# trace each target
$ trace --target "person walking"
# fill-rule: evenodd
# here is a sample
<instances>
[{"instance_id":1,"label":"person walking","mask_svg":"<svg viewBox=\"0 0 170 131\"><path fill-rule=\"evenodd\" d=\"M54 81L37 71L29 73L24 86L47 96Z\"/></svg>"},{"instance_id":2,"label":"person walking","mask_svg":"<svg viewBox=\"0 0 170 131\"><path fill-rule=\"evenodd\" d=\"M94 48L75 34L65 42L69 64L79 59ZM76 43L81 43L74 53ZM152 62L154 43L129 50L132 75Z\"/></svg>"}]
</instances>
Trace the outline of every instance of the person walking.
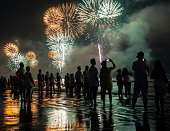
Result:
<instances>
[{"instance_id":1,"label":"person walking","mask_svg":"<svg viewBox=\"0 0 170 131\"><path fill-rule=\"evenodd\" d=\"M145 110L147 110L147 104L148 98L147 100L148 92L148 80L147 80L149 68L148 62L144 58L144 54L141 50L140 52L138 52L137 56L136 56L138 60L134 62L133 63L132 68L134 71L134 80L135 78L134 85L134 90L132 102L132 108L133 110L135 106L137 101L137 97L139 96L141 90L142 94L144 107Z\"/></svg>"},{"instance_id":2,"label":"person walking","mask_svg":"<svg viewBox=\"0 0 170 131\"><path fill-rule=\"evenodd\" d=\"M96 60L94 58L90 60L91 66L89 70L89 80L90 84L89 82L90 92L90 96L92 106L93 104L93 100L94 102L94 106L96 106L97 105L96 100L99 83L98 76L98 71L96 67L95 68L96 62Z\"/></svg>"},{"instance_id":3,"label":"person walking","mask_svg":"<svg viewBox=\"0 0 170 131\"><path fill-rule=\"evenodd\" d=\"M169 84L165 69L163 67L160 60L156 60L154 64L154 68L151 74L151 79L154 79L154 84L155 98L155 102L157 110L157 113L159 113L160 109L159 102L161 106L161 111L163 114L164 110L164 96L166 88L166 84Z\"/></svg>"},{"instance_id":4,"label":"person walking","mask_svg":"<svg viewBox=\"0 0 170 131\"><path fill-rule=\"evenodd\" d=\"M107 67L107 62L106 60L101 63L102 67L100 71L100 83L102 91L103 107L105 107L105 97L106 91L107 89L109 94L110 108L112 105L112 92L111 92L113 88L113 84L111 71L116 68L116 66L112 60L110 59L107 60L110 61L112 63L112 67Z\"/></svg>"}]
</instances>

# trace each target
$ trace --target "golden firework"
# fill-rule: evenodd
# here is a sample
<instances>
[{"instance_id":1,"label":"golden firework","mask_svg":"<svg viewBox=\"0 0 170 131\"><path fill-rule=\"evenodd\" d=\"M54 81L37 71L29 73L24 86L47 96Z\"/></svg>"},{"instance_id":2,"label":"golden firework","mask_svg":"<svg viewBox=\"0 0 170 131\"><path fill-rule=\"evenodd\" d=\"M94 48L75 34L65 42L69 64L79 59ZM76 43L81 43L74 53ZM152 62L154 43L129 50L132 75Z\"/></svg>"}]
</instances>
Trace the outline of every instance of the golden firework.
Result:
<instances>
[{"instance_id":1,"label":"golden firework","mask_svg":"<svg viewBox=\"0 0 170 131\"><path fill-rule=\"evenodd\" d=\"M38 61L39 60L35 59L29 62L29 66L33 68L37 66L38 65Z\"/></svg>"},{"instance_id":2,"label":"golden firework","mask_svg":"<svg viewBox=\"0 0 170 131\"><path fill-rule=\"evenodd\" d=\"M61 11L56 8L58 7L51 7L48 9L47 10L44 14L43 20L46 25L48 26L52 24L54 25L55 24L60 24L61 20L62 22L63 17L61 12L59 12Z\"/></svg>"},{"instance_id":3,"label":"golden firework","mask_svg":"<svg viewBox=\"0 0 170 131\"><path fill-rule=\"evenodd\" d=\"M72 3L64 3L56 7L52 7L47 10L44 14L43 21L44 19L44 23L48 26L47 27L45 31L46 36L52 40L54 40L54 38L52 37L62 34L64 34L65 37L70 38L71 35L75 40L80 35L81 35L86 27L86 24L78 18L80 18L80 17L78 13L78 6L76 4Z\"/></svg>"},{"instance_id":4,"label":"golden firework","mask_svg":"<svg viewBox=\"0 0 170 131\"><path fill-rule=\"evenodd\" d=\"M81 35L86 27L85 23L82 21L80 21L78 13L78 6L76 4L72 3L63 3L62 5L58 6L57 10L61 10L59 11L64 15L60 15L62 16L61 22L62 20L61 25L62 29L65 36L65 37L69 37L72 36L75 40L77 36L78 38L80 34Z\"/></svg>"},{"instance_id":5,"label":"golden firework","mask_svg":"<svg viewBox=\"0 0 170 131\"><path fill-rule=\"evenodd\" d=\"M32 51L28 51L26 55L27 56L25 56L28 61L32 61L36 59L36 54Z\"/></svg>"},{"instance_id":6,"label":"golden firework","mask_svg":"<svg viewBox=\"0 0 170 131\"><path fill-rule=\"evenodd\" d=\"M4 50L5 54L9 57L15 56L19 51L19 50L18 46L13 43L7 43L4 48Z\"/></svg>"},{"instance_id":7,"label":"golden firework","mask_svg":"<svg viewBox=\"0 0 170 131\"><path fill-rule=\"evenodd\" d=\"M52 24L53 25L50 25L45 29L45 33L47 37L51 40L56 40L57 36L59 36L63 33L62 29L60 25L56 25Z\"/></svg>"},{"instance_id":8,"label":"golden firework","mask_svg":"<svg viewBox=\"0 0 170 131\"><path fill-rule=\"evenodd\" d=\"M56 58L58 54L57 51L54 51L52 50L48 52L48 57L54 59L52 58Z\"/></svg>"}]
</instances>

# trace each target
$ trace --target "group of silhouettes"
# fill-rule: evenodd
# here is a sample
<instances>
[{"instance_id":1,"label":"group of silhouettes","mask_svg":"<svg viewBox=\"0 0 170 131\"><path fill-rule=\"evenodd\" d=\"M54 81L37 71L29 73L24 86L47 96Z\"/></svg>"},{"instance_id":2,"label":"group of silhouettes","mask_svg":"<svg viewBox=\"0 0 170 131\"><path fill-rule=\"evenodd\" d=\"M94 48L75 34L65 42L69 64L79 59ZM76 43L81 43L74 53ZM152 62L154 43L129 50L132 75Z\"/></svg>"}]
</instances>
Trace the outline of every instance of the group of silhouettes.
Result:
<instances>
[{"instance_id":1,"label":"group of silhouettes","mask_svg":"<svg viewBox=\"0 0 170 131\"><path fill-rule=\"evenodd\" d=\"M108 91L109 97L110 107L112 107L112 90L113 88L112 71L117 67L111 59L107 59L101 62L101 66L100 73L98 73L98 69L96 67L96 61L94 58L90 60L91 66L85 66L85 69L82 73L80 65L77 67L77 71L75 74L71 73L71 74L67 73L64 78L64 83L59 73L54 77L53 73L46 72L45 77L41 72L41 68L37 76L38 84L39 91L42 93L45 86L47 91L56 92L55 87L57 85L57 93L60 94L61 92L61 86L65 87L66 95L73 97L75 92L76 97L80 98L83 93L84 99L90 101L92 105L97 106L96 98L98 93L98 88L100 84L101 88L101 98L103 102L103 107L105 107L105 97L106 91ZM141 51L137 53L137 59L132 65L132 69L135 73L129 72L127 68L123 68L123 70L119 69L117 71L117 75L116 77L117 83L119 100L123 100L123 87L125 87L125 97L131 101L131 77L134 76L134 89L132 101L132 109L134 109L137 101L137 99L141 92L143 100L144 108L147 111L148 95L148 77L149 65L147 61L144 57L144 53ZM165 69L163 67L160 60L155 60L154 67L151 73L151 79L154 79L155 103L157 108L157 112L164 111L164 97L167 85L169 85L168 80ZM16 80L19 88L19 92L22 100L26 100L31 101L32 99L32 89L35 85L29 66L26 67L26 72L25 74L24 64L20 62L20 67L16 73L15 77L11 78L11 83L15 84ZM112 63L112 67L107 67L108 62ZM2 84L3 79L1 79L0 81Z\"/></svg>"}]
</instances>

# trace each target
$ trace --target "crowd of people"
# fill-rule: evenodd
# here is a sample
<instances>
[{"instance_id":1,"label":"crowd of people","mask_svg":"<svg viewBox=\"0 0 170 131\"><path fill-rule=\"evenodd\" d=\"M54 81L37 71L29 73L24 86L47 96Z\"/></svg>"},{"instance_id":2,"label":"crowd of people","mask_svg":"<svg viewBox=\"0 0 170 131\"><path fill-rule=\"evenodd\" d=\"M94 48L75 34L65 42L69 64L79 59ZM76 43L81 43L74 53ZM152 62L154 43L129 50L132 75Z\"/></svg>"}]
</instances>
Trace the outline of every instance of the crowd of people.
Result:
<instances>
[{"instance_id":1,"label":"crowd of people","mask_svg":"<svg viewBox=\"0 0 170 131\"><path fill-rule=\"evenodd\" d=\"M110 59L105 59L101 64L100 74L96 66L96 61L93 57L90 61L91 66L86 65L83 73L80 66L77 67L77 72L75 73L66 74L63 81L59 73L56 74L56 78L54 74L47 71L45 76L40 69L37 75L38 85L38 89L40 93L43 93L44 87L48 93L48 91L55 93L61 94L61 87L65 87L65 91L67 96L73 97L74 95L78 98L84 97L84 100L90 101L91 105L97 106L96 98L98 94L98 90L99 84L101 87L101 98L103 101L103 107L105 107L105 97L106 91L108 91L110 104L110 107L112 107L112 91L113 87L112 72L116 67L115 63ZM134 89L132 101L132 109L134 109L137 101L137 99L141 91L144 107L144 109L147 110L148 96L148 77L149 65L147 61L144 57L144 52L138 52L137 56L137 60L133 63L132 68L134 73L130 72L127 68L119 69L117 70L117 74L116 78L117 82L118 92L119 99L122 100L124 93L127 99L131 100L131 77L134 76ZM32 98L32 90L35 85L32 75L30 71L30 67L28 65L24 70L24 64L20 62L20 67L17 71L15 76L10 76L10 79L7 81L5 77L0 77L0 89L5 89L7 85L12 87L16 90L19 90L20 98L21 96L21 101L27 101L31 102ZM151 77L154 81L155 103L157 108L157 112L164 111L164 95L166 90L166 86L169 85L168 80L165 69L163 67L160 60L155 60L153 71L151 73ZM109 61L113 66L109 67L106 66ZM123 87L125 87L125 94L123 91ZM56 85L57 87L57 92L56 89ZM160 107L159 105L160 102Z\"/></svg>"}]
</instances>

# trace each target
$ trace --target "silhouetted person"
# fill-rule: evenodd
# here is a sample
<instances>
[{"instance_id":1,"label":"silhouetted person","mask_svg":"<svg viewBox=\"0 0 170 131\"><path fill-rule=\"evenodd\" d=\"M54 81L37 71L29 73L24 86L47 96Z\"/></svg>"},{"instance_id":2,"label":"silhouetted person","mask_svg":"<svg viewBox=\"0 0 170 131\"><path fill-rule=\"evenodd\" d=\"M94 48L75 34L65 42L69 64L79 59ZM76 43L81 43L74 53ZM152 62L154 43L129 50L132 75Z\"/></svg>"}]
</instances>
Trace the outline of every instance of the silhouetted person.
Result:
<instances>
[{"instance_id":1,"label":"silhouetted person","mask_svg":"<svg viewBox=\"0 0 170 131\"><path fill-rule=\"evenodd\" d=\"M69 85L70 95L72 98L73 94L73 90L75 87L75 80L73 72L71 75L70 73L69 81Z\"/></svg>"},{"instance_id":2,"label":"silhouetted person","mask_svg":"<svg viewBox=\"0 0 170 131\"><path fill-rule=\"evenodd\" d=\"M46 89L46 91L49 91L49 72L47 70L45 77Z\"/></svg>"},{"instance_id":3,"label":"silhouetted person","mask_svg":"<svg viewBox=\"0 0 170 131\"><path fill-rule=\"evenodd\" d=\"M26 84L26 93L28 97L28 100L31 101L32 97L32 87L34 87L35 86L33 78L31 73L30 72L30 68L28 65L26 68L25 78Z\"/></svg>"},{"instance_id":4,"label":"silhouetted person","mask_svg":"<svg viewBox=\"0 0 170 131\"><path fill-rule=\"evenodd\" d=\"M50 89L52 94L52 91L53 89L55 94L54 80L54 76L53 73L50 73L50 80L49 78L50 82Z\"/></svg>"},{"instance_id":5,"label":"silhouetted person","mask_svg":"<svg viewBox=\"0 0 170 131\"><path fill-rule=\"evenodd\" d=\"M123 78L123 82L125 89L125 97L128 97L126 98L131 99L131 78L130 78L132 74L132 73L127 70L127 68L123 68L122 74Z\"/></svg>"},{"instance_id":6,"label":"silhouetted person","mask_svg":"<svg viewBox=\"0 0 170 131\"><path fill-rule=\"evenodd\" d=\"M137 56L135 56L139 59L133 63L132 68L134 71L134 80L135 78L134 86L134 90L132 104L132 108L133 110L137 101L137 97L139 96L141 90L142 94L143 100L145 110L147 110L147 103L148 87L148 79L147 81L149 66L147 62L144 58L144 53L142 52L138 52Z\"/></svg>"},{"instance_id":7,"label":"silhouetted person","mask_svg":"<svg viewBox=\"0 0 170 131\"><path fill-rule=\"evenodd\" d=\"M39 72L37 76L38 82L39 91L42 93L44 85L43 81L44 83L43 78L43 77L41 73L41 69L39 69Z\"/></svg>"},{"instance_id":8,"label":"silhouetted person","mask_svg":"<svg viewBox=\"0 0 170 131\"><path fill-rule=\"evenodd\" d=\"M111 71L114 69L115 69L116 66L115 65L111 59L108 60L112 63L113 66L111 67L107 67L107 62L106 60L101 63L102 67L100 71L100 83L102 92L103 106L104 108L105 104L105 98L106 90L108 90L110 105L111 107L112 105L112 94L113 84Z\"/></svg>"},{"instance_id":9,"label":"silhouetted person","mask_svg":"<svg viewBox=\"0 0 170 131\"><path fill-rule=\"evenodd\" d=\"M123 99L123 91L122 93L123 88L123 84L122 73L121 69L118 69L117 72L118 73L116 77L118 89L118 93L119 99Z\"/></svg>"},{"instance_id":10,"label":"silhouetted person","mask_svg":"<svg viewBox=\"0 0 170 131\"><path fill-rule=\"evenodd\" d=\"M90 82L89 80L90 84L89 82L90 86L89 85L90 88L90 94L91 104L93 104L93 100L94 100L94 104L96 107L96 100L99 83L98 76L98 71L96 67L95 68L96 62L96 61L94 58L90 60L91 66L89 70L89 74L90 78L89 76L90 80L89 78Z\"/></svg>"},{"instance_id":11,"label":"silhouetted person","mask_svg":"<svg viewBox=\"0 0 170 131\"><path fill-rule=\"evenodd\" d=\"M25 80L24 73L25 75L24 64L22 63L20 63L20 67L16 73L16 74L18 78L19 90L21 97L21 102L24 98L25 100Z\"/></svg>"},{"instance_id":12,"label":"silhouetted person","mask_svg":"<svg viewBox=\"0 0 170 131\"><path fill-rule=\"evenodd\" d=\"M164 96L166 88L166 84L170 83L168 81L168 80L165 69L163 67L160 60L156 60L154 64L154 68L151 74L151 79L154 79L154 83L155 99L155 103L157 108L157 112L159 112L160 111L159 102L160 102L161 107L161 112L164 112Z\"/></svg>"},{"instance_id":13,"label":"silhouetted person","mask_svg":"<svg viewBox=\"0 0 170 131\"><path fill-rule=\"evenodd\" d=\"M58 93L61 93L61 80L62 80L60 75L61 74L57 73L56 80L57 84L56 84L58 88Z\"/></svg>"},{"instance_id":14,"label":"silhouetted person","mask_svg":"<svg viewBox=\"0 0 170 131\"><path fill-rule=\"evenodd\" d=\"M90 80L89 75L89 67L87 66L85 66L85 71L83 72L84 86L83 92L84 96L85 99L89 99L89 78Z\"/></svg>"},{"instance_id":15,"label":"silhouetted person","mask_svg":"<svg viewBox=\"0 0 170 131\"><path fill-rule=\"evenodd\" d=\"M67 95L68 95L69 83L68 81L70 76L68 72L65 76L65 79L64 83L65 81L66 94Z\"/></svg>"},{"instance_id":16,"label":"silhouetted person","mask_svg":"<svg viewBox=\"0 0 170 131\"><path fill-rule=\"evenodd\" d=\"M82 97L81 96L81 89L83 85L83 76L81 71L81 67L79 66L78 65L77 70L78 70L75 75L75 77L77 89L78 98Z\"/></svg>"}]
</instances>

